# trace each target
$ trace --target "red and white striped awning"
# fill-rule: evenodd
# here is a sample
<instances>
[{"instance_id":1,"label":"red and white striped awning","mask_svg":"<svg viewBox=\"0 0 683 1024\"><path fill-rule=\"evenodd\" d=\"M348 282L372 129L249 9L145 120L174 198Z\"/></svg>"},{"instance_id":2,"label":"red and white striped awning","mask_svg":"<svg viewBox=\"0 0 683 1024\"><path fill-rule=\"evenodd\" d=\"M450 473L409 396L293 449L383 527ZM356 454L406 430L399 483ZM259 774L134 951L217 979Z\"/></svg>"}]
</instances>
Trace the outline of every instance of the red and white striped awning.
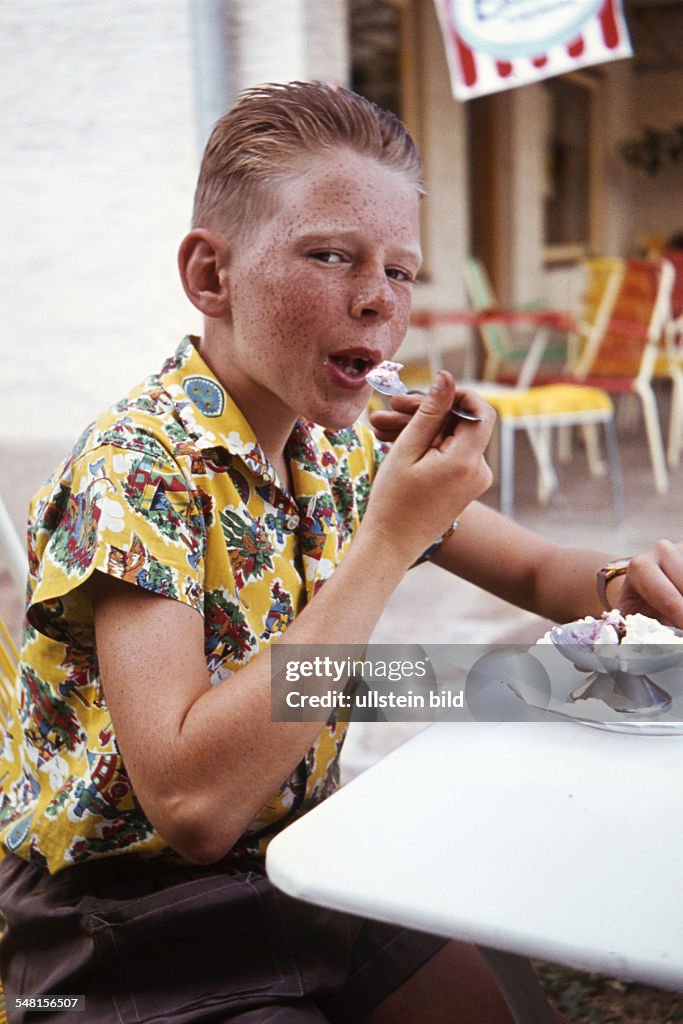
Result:
<instances>
[{"instance_id":1,"label":"red and white striped awning","mask_svg":"<svg viewBox=\"0 0 683 1024\"><path fill-rule=\"evenodd\" d=\"M447 53L454 97L461 100L516 87L591 65L632 56L632 50L620 0L435 0Z\"/></svg>"}]
</instances>

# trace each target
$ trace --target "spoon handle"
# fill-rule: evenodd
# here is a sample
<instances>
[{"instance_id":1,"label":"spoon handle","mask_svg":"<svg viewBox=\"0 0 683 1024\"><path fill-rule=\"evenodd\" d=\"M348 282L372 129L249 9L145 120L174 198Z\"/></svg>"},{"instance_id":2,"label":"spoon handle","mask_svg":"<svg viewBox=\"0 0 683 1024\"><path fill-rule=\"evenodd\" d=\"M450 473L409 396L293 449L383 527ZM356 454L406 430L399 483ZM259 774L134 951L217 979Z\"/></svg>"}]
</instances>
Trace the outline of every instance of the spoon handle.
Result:
<instances>
[{"instance_id":1,"label":"spoon handle","mask_svg":"<svg viewBox=\"0 0 683 1024\"><path fill-rule=\"evenodd\" d=\"M451 409L451 413L460 418L474 422L481 422L482 418L466 411L462 409L459 406L455 405ZM426 395L425 391L418 389L408 389L407 393L413 394Z\"/></svg>"}]
</instances>

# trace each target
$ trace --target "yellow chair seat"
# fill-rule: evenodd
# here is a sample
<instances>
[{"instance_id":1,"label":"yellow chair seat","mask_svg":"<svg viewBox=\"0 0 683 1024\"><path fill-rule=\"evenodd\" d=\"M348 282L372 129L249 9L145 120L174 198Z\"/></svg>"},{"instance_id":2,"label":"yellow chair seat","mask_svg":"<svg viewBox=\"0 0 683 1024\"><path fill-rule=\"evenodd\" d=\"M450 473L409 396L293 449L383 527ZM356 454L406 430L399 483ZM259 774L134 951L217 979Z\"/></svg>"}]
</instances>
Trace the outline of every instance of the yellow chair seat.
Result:
<instances>
[{"instance_id":1,"label":"yellow chair seat","mask_svg":"<svg viewBox=\"0 0 683 1024\"><path fill-rule=\"evenodd\" d=\"M548 431L554 428L581 427L592 432L584 435L592 474L597 475L599 459L596 440L592 440L594 427L600 423L604 428L609 462L609 472L614 510L618 522L623 518L623 488L620 471L613 402L608 393L600 388L571 384L541 385L524 390L497 388L488 389L482 384L477 388L485 399L495 408L499 416L500 442L501 509L507 516L512 516L514 499L515 432L520 429L526 429L539 470L539 500L546 501L558 485L558 479L552 461Z\"/></svg>"},{"instance_id":2,"label":"yellow chair seat","mask_svg":"<svg viewBox=\"0 0 683 1024\"><path fill-rule=\"evenodd\" d=\"M613 407L611 398L607 393L597 388L563 384L536 386L526 390L509 392L497 391L488 392L484 386L481 390L482 396L493 406L501 417L552 416L556 415L603 411L607 414L611 413Z\"/></svg>"}]
</instances>

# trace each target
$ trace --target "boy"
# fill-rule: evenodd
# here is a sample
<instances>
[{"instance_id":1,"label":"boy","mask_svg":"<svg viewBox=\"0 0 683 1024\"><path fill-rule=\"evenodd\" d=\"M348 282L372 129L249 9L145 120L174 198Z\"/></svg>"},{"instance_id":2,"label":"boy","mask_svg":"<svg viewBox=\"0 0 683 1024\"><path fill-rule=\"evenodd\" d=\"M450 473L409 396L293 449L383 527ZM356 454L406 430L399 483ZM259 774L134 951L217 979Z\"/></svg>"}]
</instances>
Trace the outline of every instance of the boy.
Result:
<instances>
[{"instance_id":1,"label":"boy","mask_svg":"<svg viewBox=\"0 0 683 1024\"><path fill-rule=\"evenodd\" d=\"M381 436L396 440L380 469L381 447L356 421L368 400L367 369L394 355L408 326L412 285L420 264L418 225L420 166L414 145L398 121L347 90L297 83L250 90L213 130L200 171L192 229L180 246L179 265L185 291L205 317L202 339L186 339L161 370L95 423L32 504L29 533L30 587L21 676L5 745L0 901L9 925L0 949L7 994L87 992L86 1021L333 1021L509 1021L509 1016L476 950L304 906L277 893L262 874L268 838L335 788L344 725L271 722L269 643L365 643L394 588L422 553L501 596L563 621L600 609L593 581L607 556L549 544L475 503L491 481L484 454L494 422L490 407L442 373L421 405L408 396L374 421ZM683 623L680 549L663 542L611 586L625 609L655 610L670 622ZM482 418L447 433L448 411L457 399Z\"/></svg>"}]
</instances>

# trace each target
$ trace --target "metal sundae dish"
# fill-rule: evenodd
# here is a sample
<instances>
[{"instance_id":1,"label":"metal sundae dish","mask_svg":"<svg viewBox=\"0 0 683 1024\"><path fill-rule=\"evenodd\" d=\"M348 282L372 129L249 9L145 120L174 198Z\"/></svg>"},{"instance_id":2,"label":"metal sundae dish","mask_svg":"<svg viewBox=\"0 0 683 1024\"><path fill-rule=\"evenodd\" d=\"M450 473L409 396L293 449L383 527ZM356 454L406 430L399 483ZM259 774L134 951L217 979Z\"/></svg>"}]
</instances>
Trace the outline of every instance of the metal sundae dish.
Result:
<instances>
[{"instance_id":1,"label":"metal sundae dish","mask_svg":"<svg viewBox=\"0 0 683 1024\"><path fill-rule=\"evenodd\" d=\"M649 675L671 668L683 659L683 633L642 614L624 615L616 608L597 619L591 616L563 625L554 627L538 642L552 644L581 671L592 673L587 680L569 695L572 701L593 698L602 700L615 710L626 713L657 714L671 707L671 695L651 680Z\"/></svg>"}]
</instances>

